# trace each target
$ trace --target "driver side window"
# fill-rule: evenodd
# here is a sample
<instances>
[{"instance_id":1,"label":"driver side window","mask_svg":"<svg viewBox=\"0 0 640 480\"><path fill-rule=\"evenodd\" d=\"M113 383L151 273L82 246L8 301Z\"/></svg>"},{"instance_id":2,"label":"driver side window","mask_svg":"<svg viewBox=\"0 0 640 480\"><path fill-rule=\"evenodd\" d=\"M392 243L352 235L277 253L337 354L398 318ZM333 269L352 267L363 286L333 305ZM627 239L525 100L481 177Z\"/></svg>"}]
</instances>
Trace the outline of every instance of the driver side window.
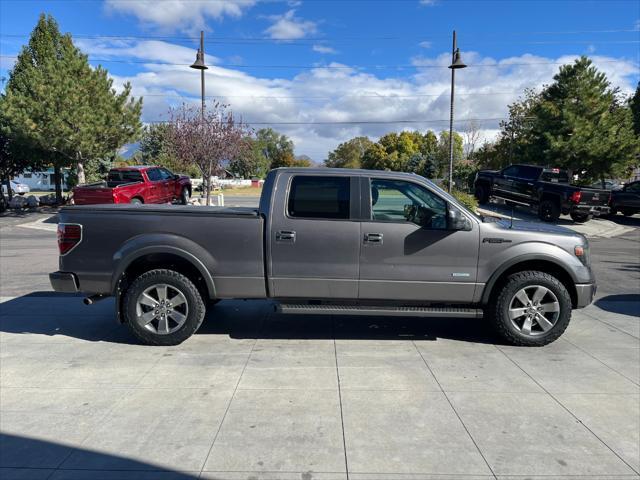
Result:
<instances>
[{"instance_id":1,"label":"driver side window","mask_svg":"<svg viewBox=\"0 0 640 480\"><path fill-rule=\"evenodd\" d=\"M435 194L419 185L410 182L395 180L371 179L371 213L373 221L402 222L410 222L429 229L447 229L447 209L446 202Z\"/></svg>"}]
</instances>

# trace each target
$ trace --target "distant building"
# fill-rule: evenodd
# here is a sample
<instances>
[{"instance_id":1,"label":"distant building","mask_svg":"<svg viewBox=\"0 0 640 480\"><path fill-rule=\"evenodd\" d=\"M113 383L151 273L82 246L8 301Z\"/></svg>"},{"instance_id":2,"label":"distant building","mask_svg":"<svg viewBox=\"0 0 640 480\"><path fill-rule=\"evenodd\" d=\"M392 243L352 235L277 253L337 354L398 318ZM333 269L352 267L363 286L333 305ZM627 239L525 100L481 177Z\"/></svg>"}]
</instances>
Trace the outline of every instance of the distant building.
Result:
<instances>
[{"instance_id":1,"label":"distant building","mask_svg":"<svg viewBox=\"0 0 640 480\"><path fill-rule=\"evenodd\" d=\"M50 168L46 170L36 171L26 171L21 174L14 177L14 181L28 185L31 191L55 191L55 184L54 169ZM63 169L62 172L63 176L62 185L63 190L68 190L67 181L69 173L69 169Z\"/></svg>"}]
</instances>

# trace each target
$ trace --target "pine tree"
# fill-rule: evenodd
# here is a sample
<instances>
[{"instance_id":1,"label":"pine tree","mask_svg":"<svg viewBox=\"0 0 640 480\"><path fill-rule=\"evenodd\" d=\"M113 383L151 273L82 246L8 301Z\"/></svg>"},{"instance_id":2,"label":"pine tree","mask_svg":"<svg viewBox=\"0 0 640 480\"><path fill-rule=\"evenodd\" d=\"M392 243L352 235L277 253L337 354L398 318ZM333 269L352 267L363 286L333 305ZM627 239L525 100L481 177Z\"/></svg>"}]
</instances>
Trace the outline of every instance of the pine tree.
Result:
<instances>
[{"instance_id":1,"label":"pine tree","mask_svg":"<svg viewBox=\"0 0 640 480\"><path fill-rule=\"evenodd\" d=\"M139 135L142 100L129 99L131 88L127 83L120 93L116 92L106 70L99 66L93 70L89 65L87 57L75 47L69 34L62 35L53 17L42 14L32 33L29 42L21 51L7 83L4 110L12 131L32 148L40 150L46 154L45 162L53 165L56 173L56 197L61 201L60 168L75 167L78 181L83 184L85 178L85 163L112 156L118 148Z\"/></svg>"},{"instance_id":2,"label":"pine tree","mask_svg":"<svg viewBox=\"0 0 640 480\"><path fill-rule=\"evenodd\" d=\"M617 88L612 88L605 74L597 70L588 58L582 57L573 64L562 66L558 74L554 76L554 82L542 91L539 103L533 107L532 131L533 143L531 147L544 163L565 168L588 180L603 179L607 176L622 175L635 160L640 144L634 131L631 110L624 102Z\"/></svg>"}]
</instances>

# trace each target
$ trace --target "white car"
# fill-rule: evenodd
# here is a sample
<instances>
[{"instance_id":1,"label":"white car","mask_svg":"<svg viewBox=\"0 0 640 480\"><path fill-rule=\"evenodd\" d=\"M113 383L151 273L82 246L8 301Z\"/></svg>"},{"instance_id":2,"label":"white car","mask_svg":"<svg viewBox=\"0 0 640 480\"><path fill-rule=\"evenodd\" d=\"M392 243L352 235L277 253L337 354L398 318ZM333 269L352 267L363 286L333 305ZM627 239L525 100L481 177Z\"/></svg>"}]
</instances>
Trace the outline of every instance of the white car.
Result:
<instances>
[{"instance_id":1,"label":"white car","mask_svg":"<svg viewBox=\"0 0 640 480\"><path fill-rule=\"evenodd\" d=\"M10 183L12 193L20 195L23 195L30 192L30 189L28 185L11 180ZM2 190L3 194L7 195L7 189L6 184L2 183Z\"/></svg>"}]
</instances>

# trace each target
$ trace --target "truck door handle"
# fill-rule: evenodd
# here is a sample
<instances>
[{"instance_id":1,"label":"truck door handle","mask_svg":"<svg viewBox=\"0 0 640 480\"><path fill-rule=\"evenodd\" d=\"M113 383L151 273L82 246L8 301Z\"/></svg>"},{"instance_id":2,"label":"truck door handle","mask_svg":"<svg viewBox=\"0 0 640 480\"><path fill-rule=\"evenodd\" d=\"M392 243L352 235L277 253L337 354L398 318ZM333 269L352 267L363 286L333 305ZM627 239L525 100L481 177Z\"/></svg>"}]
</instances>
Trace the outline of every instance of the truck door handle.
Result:
<instances>
[{"instance_id":1,"label":"truck door handle","mask_svg":"<svg viewBox=\"0 0 640 480\"><path fill-rule=\"evenodd\" d=\"M295 241L296 236L296 232L294 231L278 231L276 234L276 241L283 242L294 243Z\"/></svg>"},{"instance_id":2,"label":"truck door handle","mask_svg":"<svg viewBox=\"0 0 640 480\"><path fill-rule=\"evenodd\" d=\"M366 233L364 236L364 243L367 244L383 244L383 234L381 233Z\"/></svg>"}]
</instances>

